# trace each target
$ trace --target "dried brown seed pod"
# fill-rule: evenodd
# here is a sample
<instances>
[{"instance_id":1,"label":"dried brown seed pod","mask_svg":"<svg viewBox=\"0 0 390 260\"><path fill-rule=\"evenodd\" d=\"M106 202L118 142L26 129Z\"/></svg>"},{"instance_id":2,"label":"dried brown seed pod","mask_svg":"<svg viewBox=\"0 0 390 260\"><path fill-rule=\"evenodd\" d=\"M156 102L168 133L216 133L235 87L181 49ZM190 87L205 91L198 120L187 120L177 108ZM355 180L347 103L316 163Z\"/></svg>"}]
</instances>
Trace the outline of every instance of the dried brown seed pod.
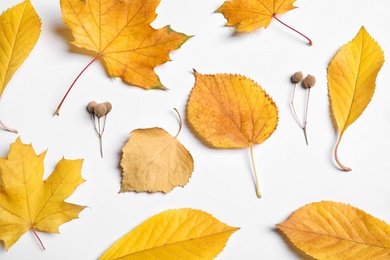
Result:
<instances>
[{"instance_id":1,"label":"dried brown seed pod","mask_svg":"<svg viewBox=\"0 0 390 260\"><path fill-rule=\"evenodd\" d=\"M311 88L315 85L316 81L316 78L313 76L309 74L303 79L302 84L302 86L306 88Z\"/></svg>"},{"instance_id":2,"label":"dried brown seed pod","mask_svg":"<svg viewBox=\"0 0 390 260\"><path fill-rule=\"evenodd\" d=\"M293 83L295 84L301 82L303 78L303 75L301 71L297 71L299 72L295 72L291 77L292 84Z\"/></svg>"},{"instance_id":3,"label":"dried brown seed pod","mask_svg":"<svg viewBox=\"0 0 390 260\"><path fill-rule=\"evenodd\" d=\"M108 114L112 109L112 104L111 103L107 101L107 102L102 103L105 105L106 109L106 114Z\"/></svg>"},{"instance_id":4,"label":"dried brown seed pod","mask_svg":"<svg viewBox=\"0 0 390 260\"><path fill-rule=\"evenodd\" d=\"M94 113L98 119L99 118L100 118L106 115L107 114L107 110L106 106L102 103L97 104L94 108Z\"/></svg>"},{"instance_id":5,"label":"dried brown seed pod","mask_svg":"<svg viewBox=\"0 0 390 260\"><path fill-rule=\"evenodd\" d=\"M89 102L87 106L87 110L91 113L94 113L94 109L97 104L98 103L94 101L90 101L92 102Z\"/></svg>"}]
</instances>

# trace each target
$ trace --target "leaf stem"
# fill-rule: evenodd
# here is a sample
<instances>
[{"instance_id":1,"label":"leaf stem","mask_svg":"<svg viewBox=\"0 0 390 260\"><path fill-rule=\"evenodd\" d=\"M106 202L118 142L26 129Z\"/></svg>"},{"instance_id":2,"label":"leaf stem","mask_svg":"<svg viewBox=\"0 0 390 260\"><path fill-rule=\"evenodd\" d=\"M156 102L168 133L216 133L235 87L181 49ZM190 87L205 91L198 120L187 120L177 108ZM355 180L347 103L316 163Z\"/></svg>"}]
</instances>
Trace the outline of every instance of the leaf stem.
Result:
<instances>
[{"instance_id":1,"label":"leaf stem","mask_svg":"<svg viewBox=\"0 0 390 260\"><path fill-rule=\"evenodd\" d=\"M260 198L262 197L260 191L256 169L254 161L253 149L253 145L252 144L249 146L250 150L251 159L253 170L255 181L255 185L257 197Z\"/></svg>"},{"instance_id":2,"label":"leaf stem","mask_svg":"<svg viewBox=\"0 0 390 260\"><path fill-rule=\"evenodd\" d=\"M36 232L32 227L31 230L32 232L39 242L43 250L45 250L45 248L40 238Z\"/></svg>"},{"instance_id":3,"label":"leaf stem","mask_svg":"<svg viewBox=\"0 0 390 260\"><path fill-rule=\"evenodd\" d=\"M85 68L80 72L71 85L65 94L58 106L54 114L55 115L59 116L60 109L66 98L73 87L79 78L88 67L93 63L100 58L101 54L99 53L93 60L89 62Z\"/></svg>"},{"instance_id":4,"label":"leaf stem","mask_svg":"<svg viewBox=\"0 0 390 260\"><path fill-rule=\"evenodd\" d=\"M336 144L334 151L334 155L336 163L345 171L351 171L352 169L348 167L347 167L342 164L341 163L338 158L337 151L338 151L338 147L340 143L342 135L340 135Z\"/></svg>"},{"instance_id":5,"label":"leaf stem","mask_svg":"<svg viewBox=\"0 0 390 260\"><path fill-rule=\"evenodd\" d=\"M17 134L18 132L18 131L7 126L0 120L0 125L4 130Z\"/></svg>"},{"instance_id":6,"label":"leaf stem","mask_svg":"<svg viewBox=\"0 0 390 260\"><path fill-rule=\"evenodd\" d=\"M175 136L176 139L177 137L181 131L182 127L182 119L180 114L176 108L173 108L177 114L179 118L179 129L176 135Z\"/></svg>"},{"instance_id":7,"label":"leaf stem","mask_svg":"<svg viewBox=\"0 0 390 260\"><path fill-rule=\"evenodd\" d=\"M313 42L312 44L312 40L302 33L288 25L283 22L279 19L278 19L276 15L274 13L273 18L274 18L283 25L297 33L302 36L308 41L308 45L311 46L312 46Z\"/></svg>"}]
</instances>

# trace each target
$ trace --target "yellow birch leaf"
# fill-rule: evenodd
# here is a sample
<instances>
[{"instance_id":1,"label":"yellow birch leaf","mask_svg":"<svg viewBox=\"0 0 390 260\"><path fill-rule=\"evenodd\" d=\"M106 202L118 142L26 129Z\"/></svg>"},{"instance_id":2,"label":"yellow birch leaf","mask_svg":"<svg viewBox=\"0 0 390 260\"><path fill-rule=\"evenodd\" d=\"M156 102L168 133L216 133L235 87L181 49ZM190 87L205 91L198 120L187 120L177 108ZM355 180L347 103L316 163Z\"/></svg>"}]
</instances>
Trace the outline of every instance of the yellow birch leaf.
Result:
<instances>
[{"instance_id":1,"label":"yellow birch leaf","mask_svg":"<svg viewBox=\"0 0 390 260\"><path fill-rule=\"evenodd\" d=\"M339 132L339 137L334 152L335 160L342 169L349 171L351 169L341 164L338 158L337 153L338 146L345 131L363 112L371 100L376 86L376 77L384 62L384 54L382 50L375 40L370 36L364 27L362 27L354 39L340 48L329 64L327 76L328 82L328 89L334 121Z\"/></svg>"},{"instance_id":2,"label":"yellow birch leaf","mask_svg":"<svg viewBox=\"0 0 390 260\"><path fill-rule=\"evenodd\" d=\"M124 259L122 260L139 259L180 259L193 260L204 259L202 260L212 259L218 255L224 248L228 239L238 228L229 226L221 222L209 214L201 211L187 208L168 210L150 218L135 228L112 245L99 259L103 260Z\"/></svg>"},{"instance_id":3,"label":"yellow birch leaf","mask_svg":"<svg viewBox=\"0 0 390 260\"><path fill-rule=\"evenodd\" d=\"M5 11L0 17L0 53L1 51L0 60L0 96L1 96L6 86L16 71L29 55L36 43L39 37L41 29L41 21L31 3L30 0L27 0Z\"/></svg>"},{"instance_id":4,"label":"yellow birch leaf","mask_svg":"<svg viewBox=\"0 0 390 260\"><path fill-rule=\"evenodd\" d=\"M261 197L258 187L257 182L256 172L253 161L253 146L262 143L269 138L276 128L278 123L278 112L277 107L273 100L269 96L257 83L252 80L240 75L225 74L209 75L203 75L195 71L196 80L187 104L187 118L190 125L193 129L209 146L217 148L245 148L249 146L255 175L257 196Z\"/></svg>"},{"instance_id":5,"label":"yellow birch leaf","mask_svg":"<svg viewBox=\"0 0 390 260\"><path fill-rule=\"evenodd\" d=\"M309 204L297 210L283 223L277 224L277 228L281 230L295 246L307 254L317 259L326 259L331 260L348 259L352 260L365 259L390 259L390 226L386 223L378 219L355 207L346 204L329 201L323 201Z\"/></svg>"},{"instance_id":6,"label":"yellow birch leaf","mask_svg":"<svg viewBox=\"0 0 390 260\"><path fill-rule=\"evenodd\" d=\"M227 20L226 25L236 27L236 32L251 32L262 27L267 28L273 19L276 20L288 28L299 34L308 40L308 44L312 46L312 41L306 36L300 32L281 21L277 16L277 15L285 13L296 8L294 5L295 0L230 0L225 2L215 11L218 13L222 13Z\"/></svg>"},{"instance_id":7,"label":"yellow birch leaf","mask_svg":"<svg viewBox=\"0 0 390 260\"><path fill-rule=\"evenodd\" d=\"M70 160L64 159L60 160L52 174L44 181L42 181L44 170L44 159L46 152L37 156L31 145L23 144L19 137L15 143L11 144L9 153L7 158L0 158L0 184L2 188L0 191L0 240L4 241L5 249L8 250L26 231L31 230L41 243L36 231L59 233L58 227L62 224L78 217L79 212L83 210L85 207L64 202L64 200L72 194L78 185L84 182L80 174L82 164L82 160Z\"/></svg>"},{"instance_id":8,"label":"yellow birch leaf","mask_svg":"<svg viewBox=\"0 0 390 260\"><path fill-rule=\"evenodd\" d=\"M191 177L194 167L193 158L186 148L178 141L177 137L179 134L182 126L182 122L180 117L180 128L175 137L171 135L161 128L137 129L131 132L131 136L122 149L122 158L120 164L123 170L122 179L121 192L129 191L144 192L162 192L167 193L177 186L185 186Z\"/></svg>"}]
</instances>

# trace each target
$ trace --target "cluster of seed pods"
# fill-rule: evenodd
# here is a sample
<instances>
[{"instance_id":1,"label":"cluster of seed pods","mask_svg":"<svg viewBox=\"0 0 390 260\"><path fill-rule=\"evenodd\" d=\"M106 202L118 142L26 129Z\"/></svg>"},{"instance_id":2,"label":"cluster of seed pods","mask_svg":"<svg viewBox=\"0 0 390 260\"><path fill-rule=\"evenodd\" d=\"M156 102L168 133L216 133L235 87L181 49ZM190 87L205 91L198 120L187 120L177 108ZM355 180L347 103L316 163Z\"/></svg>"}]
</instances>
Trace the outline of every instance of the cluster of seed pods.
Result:
<instances>
[{"instance_id":1,"label":"cluster of seed pods","mask_svg":"<svg viewBox=\"0 0 390 260\"><path fill-rule=\"evenodd\" d=\"M100 143L100 152L102 159L103 157L103 147L102 136L104 132L106 124L107 116L107 115L112 109L112 105L110 102L98 103L96 101L92 101L87 104L87 109L91 115L91 117L95 130L98 135ZM101 122L102 117L103 118L103 122Z\"/></svg>"}]
</instances>

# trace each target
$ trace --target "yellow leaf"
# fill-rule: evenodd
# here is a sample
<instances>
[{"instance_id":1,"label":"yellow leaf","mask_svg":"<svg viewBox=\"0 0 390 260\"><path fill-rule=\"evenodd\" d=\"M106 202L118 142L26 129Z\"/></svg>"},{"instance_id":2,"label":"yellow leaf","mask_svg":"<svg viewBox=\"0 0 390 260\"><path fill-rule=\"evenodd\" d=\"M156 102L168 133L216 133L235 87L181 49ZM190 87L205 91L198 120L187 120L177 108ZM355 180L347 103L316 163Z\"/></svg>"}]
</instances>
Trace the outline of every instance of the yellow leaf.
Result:
<instances>
[{"instance_id":1,"label":"yellow leaf","mask_svg":"<svg viewBox=\"0 0 390 260\"><path fill-rule=\"evenodd\" d=\"M133 259L197 259L212 259L218 255L224 248L228 239L238 228L228 226L209 214L201 211L187 208L181 209L169 210L154 216L147 220L127 234L110 247L100 258L100 260L124 259L128 260Z\"/></svg>"},{"instance_id":2,"label":"yellow leaf","mask_svg":"<svg viewBox=\"0 0 390 260\"><path fill-rule=\"evenodd\" d=\"M277 126L278 120L278 112L276 104L260 86L252 80L240 75L223 74L211 75L204 75L200 74L195 71L196 80L195 85L191 92L187 105L187 118L194 131L209 145L216 148L250 148L253 166L253 155L252 151L253 145L263 143L273 133ZM260 198L260 194L257 188L257 194ZM254 168L255 176L256 172Z\"/></svg>"},{"instance_id":3,"label":"yellow leaf","mask_svg":"<svg viewBox=\"0 0 390 260\"><path fill-rule=\"evenodd\" d=\"M0 96L1 96L6 86L16 71L29 55L36 43L39 37L41 29L41 22L30 1L27 0L5 11L0 17L0 53L1 51L0 60Z\"/></svg>"},{"instance_id":4,"label":"yellow leaf","mask_svg":"<svg viewBox=\"0 0 390 260\"><path fill-rule=\"evenodd\" d=\"M82 164L82 160L69 160L63 159L59 161L53 173L44 181L42 181L44 169L44 165L43 161L46 153L36 155L31 145L24 145L18 137L15 143L11 144L10 151L7 158L0 158L0 176L2 189L0 189L0 240L4 241L6 251L27 231L30 230L36 235L35 231L39 231L55 233L59 233L58 229L59 225L78 217L79 212L85 207L64 202L64 200L72 194L78 185L84 182L80 174Z\"/></svg>"},{"instance_id":5,"label":"yellow leaf","mask_svg":"<svg viewBox=\"0 0 390 260\"><path fill-rule=\"evenodd\" d=\"M362 259L390 259L390 226L386 223L378 219L355 207L346 204L327 201L309 204L297 210L285 221L277 226L291 241L297 247L309 255L318 259L349 259L353 260Z\"/></svg>"},{"instance_id":6,"label":"yellow leaf","mask_svg":"<svg viewBox=\"0 0 390 260\"><path fill-rule=\"evenodd\" d=\"M307 39L310 46L312 42L309 38L298 31L279 20L276 15L283 14L296 8L293 4L296 0L232 0L230 1L226 1L215 11L223 14L227 21L226 25L236 27L236 32L251 32L261 27L267 28L272 20L274 19Z\"/></svg>"},{"instance_id":7,"label":"yellow leaf","mask_svg":"<svg viewBox=\"0 0 390 260\"><path fill-rule=\"evenodd\" d=\"M170 51L178 49L189 37L183 34L173 31L169 26L159 29L154 29L149 24L154 21L156 15L155 11L160 1L158 0L126 0L118 1L104 0L100 1L96 0L61 0L62 19L71 31L75 39L73 44L80 48L84 48L98 53L98 56L103 58L107 66L109 74L114 77L120 77L127 83L147 89L154 88L164 89L157 76L153 68L170 60L169 55Z\"/></svg>"},{"instance_id":8,"label":"yellow leaf","mask_svg":"<svg viewBox=\"0 0 390 260\"><path fill-rule=\"evenodd\" d=\"M177 186L183 187L189 180L192 174L194 167L193 158L186 148L177 140L182 124L180 119L180 129L176 136L172 136L163 129L159 128L137 129L131 132L131 136L122 149L122 153L121 166L123 170L122 179L121 192L127 191L148 192L162 192L167 193Z\"/></svg>"},{"instance_id":9,"label":"yellow leaf","mask_svg":"<svg viewBox=\"0 0 390 260\"><path fill-rule=\"evenodd\" d=\"M354 39L340 48L330 63L327 76L328 80L328 87L333 117L339 131L339 138L334 153L336 161L343 170L352 170L341 164L338 159L337 153L337 149L341 139L345 131L363 112L371 100L376 86L376 77L384 62L384 55L382 50L375 40L370 36L364 27L362 27Z\"/></svg>"}]
</instances>

